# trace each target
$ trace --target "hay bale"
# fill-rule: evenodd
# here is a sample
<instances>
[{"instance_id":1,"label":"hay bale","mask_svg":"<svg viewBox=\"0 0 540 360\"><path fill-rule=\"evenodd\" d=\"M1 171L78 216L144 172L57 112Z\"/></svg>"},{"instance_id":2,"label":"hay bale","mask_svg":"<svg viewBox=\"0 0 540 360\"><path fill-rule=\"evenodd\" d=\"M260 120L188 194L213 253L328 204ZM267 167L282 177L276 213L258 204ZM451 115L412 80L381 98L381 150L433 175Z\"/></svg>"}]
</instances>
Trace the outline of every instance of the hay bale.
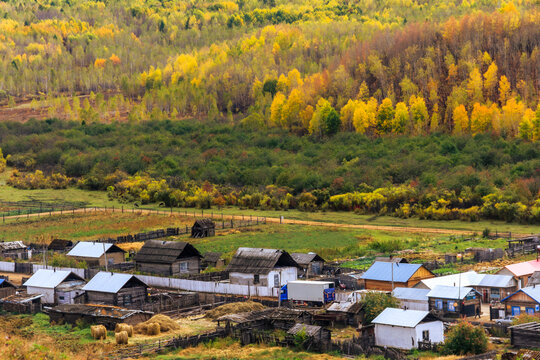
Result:
<instances>
[{"instance_id":1,"label":"hay bale","mask_svg":"<svg viewBox=\"0 0 540 360\"><path fill-rule=\"evenodd\" d=\"M107 331L104 325L95 325L95 326L91 326L91 334L93 338L97 340L106 339L107 335Z\"/></svg>"},{"instance_id":2,"label":"hay bale","mask_svg":"<svg viewBox=\"0 0 540 360\"><path fill-rule=\"evenodd\" d=\"M159 323L149 323L147 327L147 335L153 336L158 335L159 335L161 331Z\"/></svg>"},{"instance_id":3,"label":"hay bale","mask_svg":"<svg viewBox=\"0 0 540 360\"><path fill-rule=\"evenodd\" d=\"M129 344L128 343L128 333L125 331L120 331L122 332L115 333L115 340L117 345Z\"/></svg>"},{"instance_id":4,"label":"hay bale","mask_svg":"<svg viewBox=\"0 0 540 360\"><path fill-rule=\"evenodd\" d=\"M116 333L123 331L126 331L129 337L132 337L133 335L133 326L123 323L118 323L120 324L116 324L115 330L115 334Z\"/></svg>"},{"instance_id":5,"label":"hay bale","mask_svg":"<svg viewBox=\"0 0 540 360\"><path fill-rule=\"evenodd\" d=\"M242 313L246 312L259 311L264 309L265 307L261 304L257 302L249 301L244 302L238 302L222 305L211 310L207 312L205 316L211 319L216 319L220 317L225 315Z\"/></svg>"},{"instance_id":6,"label":"hay bale","mask_svg":"<svg viewBox=\"0 0 540 360\"><path fill-rule=\"evenodd\" d=\"M149 324L157 323L160 327L160 332L166 332L180 329L180 325L169 317L161 314L154 315L154 316L145 322L137 324L134 329L136 333L143 334L148 334L148 328Z\"/></svg>"}]
</instances>

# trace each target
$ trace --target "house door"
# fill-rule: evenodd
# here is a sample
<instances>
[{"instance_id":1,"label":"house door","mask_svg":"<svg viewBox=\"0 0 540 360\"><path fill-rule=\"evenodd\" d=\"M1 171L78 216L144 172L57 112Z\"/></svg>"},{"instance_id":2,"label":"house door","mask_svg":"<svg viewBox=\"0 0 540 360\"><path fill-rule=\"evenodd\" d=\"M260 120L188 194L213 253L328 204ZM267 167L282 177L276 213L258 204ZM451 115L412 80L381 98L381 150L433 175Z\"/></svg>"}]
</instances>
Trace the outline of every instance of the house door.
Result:
<instances>
[{"instance_id":1,"label":"house door","mask_svg":"<svg viewBox=\"0 0 540 360\"><path fill-rule=\"evenodd\" d=\"M483 302L485 303L489 302L489 293L487 289L484 289L483 292Z\"/></svg>"}]
</instances>

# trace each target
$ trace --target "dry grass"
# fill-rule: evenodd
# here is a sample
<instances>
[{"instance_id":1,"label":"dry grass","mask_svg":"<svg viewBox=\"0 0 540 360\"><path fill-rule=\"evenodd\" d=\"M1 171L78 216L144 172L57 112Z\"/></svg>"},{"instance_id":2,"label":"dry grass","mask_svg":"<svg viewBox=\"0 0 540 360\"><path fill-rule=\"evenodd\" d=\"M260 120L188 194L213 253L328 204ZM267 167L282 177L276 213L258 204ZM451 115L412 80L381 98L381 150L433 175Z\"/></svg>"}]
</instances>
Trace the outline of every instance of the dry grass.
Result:
<instances>
[{"instance_id":1,"label":"dry grass","mask_svg":"<svg viewBox=\"0 0 540 360\"><path fill-rule=\"evenodd\" d=\"M263 310L264 306L259 303L251 301L245 302L238 302L222 305L211 310L206 313L206 317L212 319L216 319L222 316L232 314L255 311Z\"/></svg>"}]
</instances>

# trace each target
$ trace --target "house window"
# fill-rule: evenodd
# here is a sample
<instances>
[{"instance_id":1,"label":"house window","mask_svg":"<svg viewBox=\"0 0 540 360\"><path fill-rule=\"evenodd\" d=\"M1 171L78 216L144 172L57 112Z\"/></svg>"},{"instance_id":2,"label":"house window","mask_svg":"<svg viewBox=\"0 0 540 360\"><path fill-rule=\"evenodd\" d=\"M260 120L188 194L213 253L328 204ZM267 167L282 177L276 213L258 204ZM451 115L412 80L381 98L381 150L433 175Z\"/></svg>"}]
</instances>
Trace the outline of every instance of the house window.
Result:
<instances>
[{"instance_id":1,"label":"house window","mask_svg":"<svg viewBox=\"0 0 540 360\"><path fill-rule=\"evenodd\" d=\"M456 311L455 307L455 303L452 301L448 301L448 311Z\"/></svg>"},{"instance_id":2,"label":"house window","mask_svg":"<svg viewBox=\"0 0 540 360\"><path fill-rule=\"evenodd\" d=\"M65 300L65 297L63 296L59 296L59 300Z\"/></svg>"},{"instance_id":3,"label":"house window","mask_svg":"<svg viewBox=\"0 0 540 360\"><path fill-rule=\"evenodd\" d=\"M530 307L527 307L526 309L526 313L530 315L534 315L534 308Z\"/></svg>"},{"instance_id":4,"label":"house window","mask_svg":"<svg viewBox=\"0 0 540 360\"><path fill-rule=\"evenodd\" d=\"M516 316L520 315L521 311L521 308L518 306L512 306L511 308L511 312L512 316Z\"/></svg>"},{"instance_id":5,"label":"house window","mask_svg":"<svg viewBox=\"0 0 540 360\"><path fill-rule=\"evenodd\" d=\"M188 263L186 262L181 262L179 266L181 272L187 272L188 270Z\"/></svg>"},{"instance_id":6,"label":"house window","mask_svg":"<svg viewBox=\"0 0 540 360\"><path fill-rule=\"evenodd\" d=\"M123 294L123 301L124 305L131 305L132 301L132 295L125 294L124 296Z\"/></svg>"},{"instance_id":7,"label":"house window","mask_svg":"<svg viewBox=\"0 0 540 360\"><path fill-rule=\"evenodd\" d=\"M422 337L423 341L428 341L430 340L429 331L430 330L423 330L422 333Z\"/></svg>"},{"instance_id":8,"label":"house window","mask_svg":"<svg viewBox=\"0 0 540 360\"><path fill-rule=\"evenodd\" d=\"M254 276L254 280L253 283L255 284L259 284L260 280L260 276L259 274L255 274Z\"/></svg>"},{"instance_id":9,"label":"house window","mask_svg":"<svg viewBox=\"0 0 540 360\"><path fill-rule=\"evenodd\" d=\"M443 301L441 300L435 300L435 308L439 310L442 310L443 308Z\"/></svg>"},{"instance_id":10,"label":"house window","mask_svg":"<svg viewBox=\"0 0 540 360\"><path fill-rule=\"evenodd\" d=\"M274 274L274 287L280 287L280 285L279 274Z\"/></svg>"}]
</instances>

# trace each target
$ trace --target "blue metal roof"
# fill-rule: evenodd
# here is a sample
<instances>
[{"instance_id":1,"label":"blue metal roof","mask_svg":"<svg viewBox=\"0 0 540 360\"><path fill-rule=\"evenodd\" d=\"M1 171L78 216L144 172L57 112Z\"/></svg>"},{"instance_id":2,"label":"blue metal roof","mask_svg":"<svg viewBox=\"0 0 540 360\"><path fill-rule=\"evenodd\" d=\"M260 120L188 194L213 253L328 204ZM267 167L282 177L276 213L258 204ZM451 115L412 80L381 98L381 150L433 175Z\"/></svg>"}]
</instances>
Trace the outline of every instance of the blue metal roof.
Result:
<instances>
[{"instance_id":1,"label":"blue metal roof","mask_svg":"<svg viewBox=\"0 0 540 360\"><path fill-rule=\"evenodd\" d=\"M362 276L361 278L366 280L387 281L389 282L392 281L392 266L393 268L393 282L407 282L422 265L422 264L397 263L383 262L375 262Z\"/></svg>"},{"instance_id":2,"label":"blue metal roof","mask_svg":"<svg viewBox=\"0 0 540 360\"><path fill-rule=\"evenodd\" d=\"M2 278L1 280L0 278L0 285L6 280Z\"/></svg>"},{"instance_id":3,"label":"blue metal roof","mask_svg":"<svg viewBox=\"0 0 540 360\"><path fill-rule=\"evenodd\" d=\"M374 324L388 325L405 327L414 328L423 320L429 315L429 311L407 310L400 309L394 308L386 308L383 312L376 317L372 322Z\"/></svg>"},{"instance_id":4,"label":"blue metal roof","mask_svg":"<svg viewBox=\"0 0 540 360\"><path fill-rule=\"evenodd\" d=\"M540 303L540 286L538 287L527 287L520 289L501 300L502 303L506 300L519 292L523 292L537 302Z\"/></svg>"},{"instance_id":5,"label":"blue metal roof","mask_svg":"<svg viewBox=\"0 0 540 360\"><path fill-rule=\"evenodd\" d=\"M393 290L393 296L398 299L405 300L428 301L427 295L430 291L429 289L425 289L409 288L398 287Z\"/></svg>"}]
</instances>

